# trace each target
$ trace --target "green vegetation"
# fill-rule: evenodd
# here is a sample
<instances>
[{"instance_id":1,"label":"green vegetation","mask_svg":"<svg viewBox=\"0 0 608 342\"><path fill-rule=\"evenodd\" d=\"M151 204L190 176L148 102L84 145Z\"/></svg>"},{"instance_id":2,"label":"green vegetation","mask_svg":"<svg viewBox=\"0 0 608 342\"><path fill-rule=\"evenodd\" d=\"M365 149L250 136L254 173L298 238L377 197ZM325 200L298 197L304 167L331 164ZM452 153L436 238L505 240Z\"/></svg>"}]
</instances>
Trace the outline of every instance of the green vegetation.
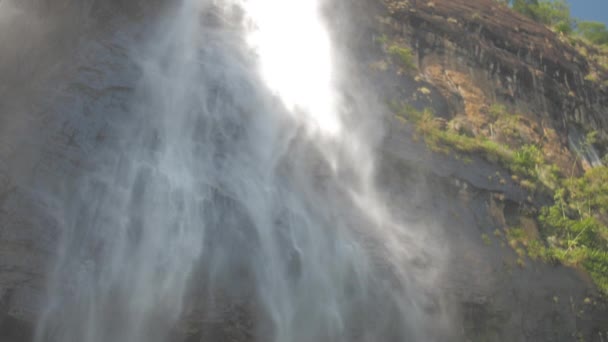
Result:
<instances>
[{"instance_id":1,"label":"green vegetation","mask_svg":"<svg viewBox=\"0 0 608 342\"><path fill-rule=\"evenodd\" d=\"M393 56L397 58L403 67L407 70L413 70L417 69L414 56L412 52L409 48L405 47L395 44L388 47L388 53Z\"/></svg>"},{"instance_id":2,"label":"green vegetation","mask_svg":"<svg viewBox=\"0 0 608 342\"><path fill-rule=\"evenodd\" d=\"M560 174L558 167L546 160L540 147L530 144L524 144L518 147L498 143L482 135L474 136L464 134L453 129L454 125L445 124L443 120L437 119L430 109L418 110L408 105L392 103L396 116L414 125L417 134L423 137L428 147L433 151L445 153L452 151L479 155L490 161L499 163L513 173L513 179L519 182L522 187L534 192L540 190L553 195L554 199L553 204L541 208L533 215L540 226L540 238L530 236L521 228L511 228L506 231L505 238L518 255L517 264L521 267L525 267L524 257L551 262L560 262L566 265L583 268L589 273L598 287L604 294L608 295L608 167L604 166L593 168L580 177L571 176L573 172ZM508 113L504 106L496 105L490 108L489 114L496 122L512 120L515 116ZM596 140L596 133L592 132L587 135L587 143L592 146ZM490 237L484 234L482 239L487 245ZM500 232L495 232L494 236L501 236Z\"/></svg>"},{"instance_id":3,"label":"green vegetation","mask_svg":"<svg viewBox=\"0 0 608 342\"><path fill-rule=\"evenodd\" d=\"M492 119L496 120L507 115L507 111L505 106L501 104L494 104L490 106L489 113Z\"/></svg>"},{"instance_id":4,"label":"green vegetation","mask_svg":"<svg viewBox=\"0 0 608 342\"><path fill-rule=\"evenodd\" d=\"M417 133L421 135L430 149L436 152L449 153L451 149L463 153L480 155L489 161L498 163L517 175L521 185L531 190L537 189L537 183L549 187L554 186L557 170L546 163L541 151L537 146L525 144L518 148L513 148L490 139L482 135L470 136L452 129L453 125L448 124L446 128L441 128L440 121L435 118L434 113L428 108L420 111L409 105L392 104L393 108L397 116L415 125ZM503 107L498 115L506 115Z\"/></svg>"},{"instance_id":5,"label":"green vegetation","mask_svg":"<svg viewBox=\"0 0 608 342\"><path fill-rule=\"evenodd\" d=\"M494 235L506 241L517 254L517 265L525 268L525 257L546 262L556 262L586 270L602 293L608 296L608 166L593 167L580 176L573 175L578 158L569 170L561 170L546 159L541 147L525 139L522 128L525 124L525 118L508 112L505 106L497 104L491 106L487 113L490 132L475 132L458 122L436 118L431 109L420 110L401 103L392 103L395 116L414 125L417 136L421 136L432 151L443 153L456 152L464 154L466 158L475 155L503 166L512 173L512 179L533 193L542 192L553 197L552 204L532 210L526 214L538 223L539 234L530 234L530 226L526 229L515 227L507 229L504 234L497 230ZM515 10L561 33L562 40L573 45L582 55L603 69L608 70L608 30L603 23L579 21L571 17L569 6L565 0L496 0L506 4ZM405 69L415 69L414 56L409 49L389 42L385 37L382 41L390 55L396 58ZM601 71L593 67L585 78L588 81L608 86L608 80L603 80ZM591 132L587 136L583 149L593 146L597 139L597 133ZM481 237L485 244L490 245L492 240L484 233Z\"/></svg>"},{"instance_id":6,"label":"green vegetation","mask_svg":"<svg viewBox=\"0 0 608 342\"><path fill-rule=\"evenodd\" d=\"M383 45L387 44L389 40L387 36L384 34L382 34L382 35L376 38L376 41L381 44Z\"/></svg>"},{"instance_id":7,"label":"green vegetation","mask_svg":"<svg viewBox=\"0 0 608 342\"><path fill-rule=\"evenodd\" d=\"M608 30L605 24L600 22L586 21L581 21L571 17L569 5L566 0L496 0L510 6L512 9L552 28L558 32L568 35L575 32L589 43L599 46L603 45L608 46Z\"/></svg>"},{"instance_id":8,"label":"green vegetation","mask_svg":"<svg viewBox=\"0 0 608 342\"><path fill-rule=\"evenodd\" d=\"M608 30L606 27L606 25L600 22L584 21L578 23L578 31L581 36L593 44L600 45L608 45Z\"/></svg>"},{"instance_id":9,"label":"green vegetation","mask_svg":"<svg viewBox=\"0 0 608 342\"><path fill-rule=\"evenodd\" d=\"M481 235L482 240L486 246L487 244L488 246L492 244L492 242L490 238L487 234L486 235L485 233Z\"/></svg>"},{"instance_id":10,"label":"green vegetation","mask_svg":"<svg viewBox=\"0 0 608 342\"><path fill-rule=\"evenodd\" d=\"M538 166L545 164L544 158L541 151L537 146L531 145L525 145L519 149L513 154L512 163L511 169L517 174L532 178L538 178L537 170Z\"/></svg>"},{"instance_id":11,"label":"green vegetation","mask_svg":"<svg viewBox=\"0 0 608 342\"><path fill-rule=\"evenodd\" d=\"M381 45L382 47L388 54L391 57L405 70L416 70L417 66L415 60L415 56L411 49L399 42L394 41L390 39L387 35L383 34L380 36L375 38L375 41Z\"/></svg>"},{"instance_id":12,"label":"green vegetation","mask_svg":"<svg viewBox=\"0 0 608 342\"><path fill-rule=\"evenodd\" d=\"M576 22L570 17L570 8L565 0L498 0L509 5L510 5L512 9L548 26L555 28L559 32L566 34L573 33Z\"/></svg>"},{"instance_id":13,"label":"green vegetation","mask_svg":"<svg viewBox=\"0 0 608 342\"><path fill-rule=\"evenodd\" d=\"M608 295L608 228L607 224L608 196L608 167L603 166L591 169L579 178L569 178L561 180L560 187L554 191L554 204L541 209L538 219L544 239L548 242L547 246L534 246L544 260L556 260L570 266L580 266L587 270L602 292Z\"/></svg>"}]
</instances>

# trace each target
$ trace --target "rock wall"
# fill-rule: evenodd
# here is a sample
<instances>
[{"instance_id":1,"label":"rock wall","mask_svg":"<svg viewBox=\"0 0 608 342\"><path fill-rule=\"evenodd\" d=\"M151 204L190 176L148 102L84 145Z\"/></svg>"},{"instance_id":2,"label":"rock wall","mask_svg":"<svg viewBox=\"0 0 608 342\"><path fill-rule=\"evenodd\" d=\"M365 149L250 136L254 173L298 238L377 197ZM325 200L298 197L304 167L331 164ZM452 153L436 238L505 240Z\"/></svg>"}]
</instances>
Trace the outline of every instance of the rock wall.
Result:
<instances>
[{"instance_id":1,"label":"rock wall","mask_svg":"<svg viewBox=\"0 0 608 342\"><path fill-rule=\"evenodd\" d=\"M454 1L440 0L427 2L419 1L385 1L388 11L385 28L398 31L406 41L410 43L416 52L421 69L426 70L434 65L440 67L439 72L445 74L455 68L467 74L485 93L488 98L512 103L525 110L533 112L539 119L551 119L561 131L567 130L567 123L577 123L605 133L608 128L607 124L608 88L584 78L598 66L549 29L508 9L504 6L492 0L469 1ZM598 71L605 80L606 71L599 67Z\"/></svg>"},{"instance_id":2,"label":"rock wall","mask_svg":"<svg viewBox=\"0 0 608 342\"><path fill-rule=\"evenodd\" d=\"M359 77L373 85L372 98L386 104L396 100L407 102L419 108L431 107L438 117L448 119L460 115L473 122L482 121L492 103L499 103L525 114L528 126L537 131L556 130L554 135L545 134L543 140L552 142L545 152L557 165L572 165L573 157L568 148L568 133L573 124L606 133L608 93L606 88L585 79L586 75L597 67L550 30L506 9L493 1L440 0L436 1L370 1L355 4L345 4L332 7L334 17L361 18L356 26L348 24L348 19L334 21L336 32L348 32L341 46L357 59ZM450 260L442 286L446 295L446 309L452 313L455 335L453 340L472 341L604 341L608 332L608 305L584 272L554 264L548 264L519 256L517 249L510 246L505 234L507 227L524 226L526 234L537 235L538 229L529 211L550 202L550 198L527 191L513 181L508 170L475 154L464 158L456 153L443 154L431 151L413 127L394 116L390 109L385 109L386 133L380 152L382 160L378 181L395 205L394 210L413 222L434 218L441 229L437 239L445 241ZM387 40L410 47L418 70L405 70L393 64L387 56ZM489 129L486 124L471 125L471 130Z\"/></svg>"}]
</instances>

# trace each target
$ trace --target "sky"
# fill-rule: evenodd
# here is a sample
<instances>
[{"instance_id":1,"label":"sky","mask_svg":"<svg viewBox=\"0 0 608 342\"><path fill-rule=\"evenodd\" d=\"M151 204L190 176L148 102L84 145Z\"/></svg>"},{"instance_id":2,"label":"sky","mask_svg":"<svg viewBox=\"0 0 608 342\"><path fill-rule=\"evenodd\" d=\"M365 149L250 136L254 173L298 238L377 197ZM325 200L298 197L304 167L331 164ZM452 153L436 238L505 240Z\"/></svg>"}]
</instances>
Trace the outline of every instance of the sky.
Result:
<instances>
[{"instance_id":1,"label":"sky","mask_svg":"<svg viewBox=\"0 0 608 342\"><path fill-rule=\"evenodd\" d=\"M600 21L608 24L608 0L567 0L570 4L571 8L571 15L576 18L583 20Z\"/></svg>"}]
</instances>

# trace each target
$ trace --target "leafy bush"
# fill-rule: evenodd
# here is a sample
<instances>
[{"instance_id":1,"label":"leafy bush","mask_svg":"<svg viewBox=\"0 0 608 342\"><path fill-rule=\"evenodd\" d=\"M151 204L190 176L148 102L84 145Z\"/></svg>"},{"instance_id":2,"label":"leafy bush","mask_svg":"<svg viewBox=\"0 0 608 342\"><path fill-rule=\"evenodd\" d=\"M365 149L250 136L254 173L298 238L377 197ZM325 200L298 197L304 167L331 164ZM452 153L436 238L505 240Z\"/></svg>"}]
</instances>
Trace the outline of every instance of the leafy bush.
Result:
<instances>
[{"instance_id":1,"label":"leafy bush","mask_svg":"<svg viewBox=\"0 0 608 342\"><path fill-rule=\"evenodd\" d=\"M495 103L490 106L489 110L489 114L491 118L495 120L508 114L505 106L501 104L497 104Z\"/></svg>"},{"instance_id":2,"label":"leafy bush","mask_svg":"<svg viewBox=\"0 0 608 342\"><path fill-rule=\"evenodd\" d=\"M588 216L594 213L601 215L606 215L608 210L608 167L602 166L588 170L581 178L572 178L565 181L568 192L568 200L576 205L576 209L584 210Z\"/></svg>"},{"instance_id":3,"label":"leafy bush","mask_svg":"<svg viewBox=\"0 0 608 342\"><path fill-rule=\"evenodd\" d=\"M600 22L586 21L580 21L577 26L577 30L579 34L590 42L594 44L601 45L608 45L608 29L605 24Z\"/></svg>"},{"instance_id":4,"label":"leafy bush","mask_svg":"<svg viewBox=\"0 0 608 342\"><path fill-rule=\"evenodd\" d=\"M570 15L570 10L569 6L565 0L541 0L532 8L539 21L555 28L561 33L568 34L573 31L574 22Z\"/></svg>"},{"instance_id":5,"label":"leafy bush","mask_svg":"<svg viewBox=\"0 0 608 342\"><path fill-rule=\"evenodd\" d=\"M579 178L572 178L564 180L561 187L555 191L555 204L542 208L539 218L544 237L552 239L553 243L551 247L547 249L554 258L567 265L581 266L588 271L600 289L608 296L608 228L606 224L606 218L608 207L608 167L603 166L591 169Z\"/></svg>"},{"instance_id":6,"label":"leafy bush","mask_svg":"<svg viewBox=\"0 0 608 342\"><path fill-rule=\"evenodd\" d=\"M553 27L556 31L567 35L573 32L577 22L570 15L570 9L566 0L507 0L505 1L501 1L510 5L512 9L540 23Z\"/></svg>"},{"instance_id":7,"label":"leafy bush","mask_svg":"<svg viewBox=\"0 0 608 342\"><path fill-rule=\"evenodd\" d=\"M415 62L414 56L411 50L408 48L397 45L391 45L388 49L388 53L393 56L397 57L401 63L403 67L410 70L417 69Z\"/></svg>"},{"instance_id":8,"label":"leafy bush","mask_svg":"<svg viewBox=\"0 0 608 342\"><path fill-rule=\"evenodd\" d=\"M570 15L570 8L565 0L511 0L510 3L514 10L546 25L554 27L560 32L567 34L573 32L574 22Z\"/></svg>"},{"instance_id":9,"label":"leafy bush","mask_svg":"<svg viewBox=\"0 0 608 342\"><path fill-rule=\"evenodd\" d=\"M589 272L592 278L598 287L606 294L608 294L608 252L604 251L594 250L588 252L587 258L584 262L584 266Z\"/></svg>"},{"instance_id":10,"label":"leafy bush","mask_svg":"<svg viewBox=\"0 0 608 342\"><path fill-rule=\"evenodd\" d=\"M538 174L537 169L539 165L544 164L544 159L541 151L537 146L531 145L525 145L514 153L512 163L512 169L517 173L536 178Z\"/></svg>"},{"instance_id":11,"label":"leafy bush","mask_svg":"<svg viewBox=\"0 0 608 342\"><path fill-rule=\"evenodd\" d=\"M510 4L514 10L518 12L534 19L537 20L536 14L534 9L538 5L538 1L524 0L510 0Z\"/></svg>"},{"instance_id":12,"label":"leafy bush","mask_svg":"<svg viewBox=\"0 0 608 342\"><path fill-rule=\"evenodd\" d=\"M376 41L381 44L383 45L387 44L389 40L387 36L384 34L382 34L382 35L376 38Z\"/></svg>"},{"instance_id":13,"label":"leafy bush","mask_svg":"<svg viewBox=\"0 0 608 342\"><path fill-rule=\"evenodd\" d=\"M556 31L567 35L575 32L592 44L608 46L608 29L604 23L591 21L579 21L571 17L569 5L566 0L500 0L510 5L512 9L537 21L546 25L553 27Z\"/></svg>"}]
</instances>

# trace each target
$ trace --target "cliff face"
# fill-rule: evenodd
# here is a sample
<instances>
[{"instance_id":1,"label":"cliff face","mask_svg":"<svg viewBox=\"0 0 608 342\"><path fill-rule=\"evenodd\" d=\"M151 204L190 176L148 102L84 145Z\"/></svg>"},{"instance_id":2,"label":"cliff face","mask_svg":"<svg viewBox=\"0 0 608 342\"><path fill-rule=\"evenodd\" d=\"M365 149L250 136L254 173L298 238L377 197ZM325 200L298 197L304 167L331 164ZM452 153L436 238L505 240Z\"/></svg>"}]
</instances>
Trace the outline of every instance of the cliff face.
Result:
<instances>
[{"instance_id":1,"label":"cliff face","mask_svg":"<svg viewBox=\"0 0 608 342\"><path fill-rule=\"evenodd\" d=\"M370 67L385 70L391 64L390 51L392 47L402 45L411 51L416 70L408 72L393 65L392 71L411 78L404 77L387 89L383 96L390 101L396 98L423 107L434 101L443 103L437 114L445 117L464 116L475 134L489 129L491 107L495 104L505 105L510 112L517 113L529 120L531 140L548 140L546 153L564 167L569 156L567 136L578 127L586 131L596 130L604 140L606 131L607 70L589 55L603 53L592 47L583 45L573 46L567 37L559 36L546 27L516 13L494 1L385 1L382 6L377 3L361 5L366 14L374 13L375 19L367 28L377 43L386 52L385 56L369 57L370 45L358 47L368 53Z\"/></svg>"},{"instance_id":2,"label":"cliff face","mask_svg":"<svg viewBox=\"0 0 608 342\"><path fill-rule=\"evenodd\" d=\"M599 61L607 57L595 48L559 35L493 1L388 1L365 1L356 5L335 6L334 11L359 19L357 28L338 20L338 30L350 32L342 46L358 59L360 76L372 83L377 97L387 105L387 132L382 149L383 162L379 180L396 199L393 203L410 203L417 211L412 220L435 216L443 227L451 260L444 284L457 329L463 332L460 338L467 341L603 341L608 327L604 321L608 307L588 275L578 267L566 267L557 262L543 262L527 250L527 242L519 243L512 238L513 226L531 241L546 235L537 221L541 207L552 204L553 191L529 186L493 149L489 141L517 150L530 147L537 148L563 177L570 177L598 164L593 154L604 153L608 113L607 69ZM600 137L589 153L577 147L577 137L593 131ZM430 194L420 195L430 186Z\"/></svg>"},{"instance_id":3,"label":"cliff face","mask_svg":"<svg viewBox=\"0 0 608 342\"><path fill-rule=\"evenodd\" d=\"M448 85L450 77L457 78L458 73L467 74L484 96L491 101L509 102L535 115L540 119L551 119L560 131L565 130L570 122L588 126L603 132L607 129L606 123L607 85L586 79L589 74L597 73L599 79L606 79L606 71L569 44L561 37L542 25L522 16L495 2L489 0L468 2L452 1L410 2L404 1L387 1L388 13L386 25L399 33L404 40L411 43L417 53L423 74L427 74L436 82ZM455 79L453 86L462 88ZM465 92L460 96L467 101Z\"/></svg>"},{"instance_id":4,"label":"cliff face","mask_svg":"<svg viewBox=\"0 0 608 342\"><path fill-rule=\"evenodd\" d=\"M409 223L432 219L440 229L433 238L443 241L449 262L439 287L445 295L440 306L451 319L451 341L605 341L608 337L608 306L585 271L535 260L523 251L519 241L508 236L510 226L521 226L526 236L536 237L541 233L532 211L551 202L550 194L531 190L512 177L512 170L480 153L436 152L413 122L405 122L394 106L411 105L417 110L432 109L440 127L451 125L468 137L486 136L508 145L539 145L544 155L562 169L579 173L594 162L589 156L578 157L571 147L576 132L597 131L601 139L608 138L608 94L606 69L551 31L488 0L381 1L367 0L354 4L349 1L330 1L326 9L339 50L348 57L342 68L369 90L371 100L386 104L386 110L370 114L382 116L387 130L378 152L380 162L378 182L393 205L392 210ZM0 85L0 103L0 334L0 340L8 342L31 341L33 323L39 315L62 222L48 202L39 197L45 192L62 192L66 177L78 177L105 165L89 163L87 156L94 152L110 154L121 152L112 142L116 126L137 124L128 118L127 105L141 72L125 51L146 32L146 10L134 2L82 2L76 7L61 3L66 10L48 17L44 37L32 31L25 36L41 42L60 36L60 42L23 46L14 56L0 56L0 78L11 81ZM204 303L196 300L199 288L191 292L191 306L177 330L175 340L197 341L204 338L240 341L253 340L254 303L228 303L220 324L203 322ZM496 105L518 116L514 126L495 118ZM66 18L80 18L83 12L87 20L62 21ZM34 69L12 67L34 63ZM49 56L44 61L35 56Z\"/></svg>"}]
</instances>

